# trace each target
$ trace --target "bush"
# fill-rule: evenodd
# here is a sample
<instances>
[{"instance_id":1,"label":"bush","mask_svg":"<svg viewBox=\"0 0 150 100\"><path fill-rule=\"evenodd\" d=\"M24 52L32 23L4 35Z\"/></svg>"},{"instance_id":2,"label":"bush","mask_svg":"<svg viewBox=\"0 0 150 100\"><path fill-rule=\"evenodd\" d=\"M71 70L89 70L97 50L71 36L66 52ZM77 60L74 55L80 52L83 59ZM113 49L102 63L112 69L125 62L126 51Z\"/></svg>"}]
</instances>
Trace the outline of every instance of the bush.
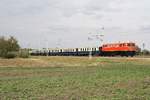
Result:
<instances>
[{"instance_id":1,"label":"bush","mask_svg":"<svg viewBox=\"0 0 150 100\"><path fill-rule=\"evenodd\" d=\"M20 47L17 40L13 37L11 36L7 38L8 37L0 36L0 57L5 58L15 58L17 56L16 52L18 52L20 48Z\"/></svg>"},{"instance_id":2,"label":"bush","mask_svg":"<svg viewBox=\"0 0 150 100\"><path fill-rule=\"evenodd\" d=\"M150 55L150 51L145 49L142 51L143 55Z\"/></svg>"},{"instance_id":3,"label":"bush","mask_svg":"<svg viewBox=\"0 0 150 100\"><path fill-rule=\"evenodd\" d=\"M15 58L17 55L17 53L15 52L9 52L3 57L5 58L12 59L10 58Z\"/></svg>"},{"instance_id":4,"label":"bush","mask_svg":"<svg viewBox=\"0 0 150 100\"><path fill-rule=\"evenodd\" d=\"M29 54L28 50L20 50L19 55L20 58L29 58Z\"/></svg>"}]
</instances>

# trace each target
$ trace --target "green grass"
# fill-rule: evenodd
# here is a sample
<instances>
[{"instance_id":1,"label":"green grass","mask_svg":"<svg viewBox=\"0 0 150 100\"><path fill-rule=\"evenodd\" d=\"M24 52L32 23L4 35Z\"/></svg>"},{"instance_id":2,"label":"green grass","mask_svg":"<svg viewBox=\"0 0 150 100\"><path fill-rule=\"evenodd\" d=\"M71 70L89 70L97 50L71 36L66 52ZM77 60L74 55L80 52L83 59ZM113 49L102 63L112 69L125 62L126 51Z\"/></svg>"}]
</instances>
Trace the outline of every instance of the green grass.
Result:
<instances>
[{"instance_id":1,"label":"green grass","mask_svg":"<svg viewBox=\"0 0 150 100\"><path fill-rule=\"evenodd\" d=\"M129 60L125 58L120 59L112 58L94 58L94 61L88 63L83 66L70 66L72 67L66 66L62 66L50 67L40 67L40 65L36 67L18 67L20 66L12 67L0 67L0 99L3 100L13 100L11 99L18 100L45 100L82 100L150 100L150 61L142 61L140 64L139 61L133 60ZM92 62L96 63L101 62L95 66L88 66L88 64L92 65Z\"/></svg>"}]
</instances>

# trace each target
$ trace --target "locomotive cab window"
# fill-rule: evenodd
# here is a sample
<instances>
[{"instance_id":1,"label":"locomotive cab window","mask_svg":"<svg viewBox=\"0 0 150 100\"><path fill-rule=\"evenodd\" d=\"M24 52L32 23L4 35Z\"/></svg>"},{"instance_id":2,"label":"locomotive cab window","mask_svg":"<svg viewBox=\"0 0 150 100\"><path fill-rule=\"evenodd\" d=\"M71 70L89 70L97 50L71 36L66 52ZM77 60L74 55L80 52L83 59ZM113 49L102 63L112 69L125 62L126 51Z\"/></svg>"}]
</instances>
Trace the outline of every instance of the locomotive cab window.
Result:
<instances>
[{"instance_id":1,"label":"locomotive cab window","mask_svg":"<svg viewBox=\"0 0 150 100\"><path fill-rule=\"evenodd\" d=\"M135 46L134 42L133 44L132 42L132 46Z\"/></svg>"},{"instance_id":2,"label":"locomotive cab window","mask_svg":"<svg viewBox=\"0 0 150 100\"><path fill-rule=\"evenodd\" d=\"M103 45L103 47L107 47L107 45Z\"/></svg>"},{"instance_id":3,"label":"locomotive cab window","mask_svg":"<svg viewBox=\"0 0 150 100\"><path fill-rule=\"evenodd\" d=\"M126 46L125 42L123 45L124 46Z\"/></svg>"},{"instance_id":4,"label":"locomotive cab window","mask_svg":"<svg viewBox=\"0 0 150 100\"><path fill-rule=\"evenodd\" d=\"M122 44L118 45L121 47L124 45Z\"/></svg>"},{"instance_id":5,"label":"locomotive cab window","mask_svg":"<svg viewBox=\"0 0 150 100\"><path fill-rule=\"evenodd\" d=\"M131 44L129 42L127 46L131 46Z\"/></svg>"}]
</instances>

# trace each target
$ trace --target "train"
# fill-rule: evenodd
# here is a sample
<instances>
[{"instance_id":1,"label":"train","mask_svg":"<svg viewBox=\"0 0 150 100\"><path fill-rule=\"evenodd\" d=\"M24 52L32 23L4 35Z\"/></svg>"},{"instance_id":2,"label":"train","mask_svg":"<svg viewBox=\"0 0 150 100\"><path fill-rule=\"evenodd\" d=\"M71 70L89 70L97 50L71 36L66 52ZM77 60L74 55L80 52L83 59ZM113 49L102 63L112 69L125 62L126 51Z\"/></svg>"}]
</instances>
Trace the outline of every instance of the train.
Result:
<instances>
[{"instance_id":1,"label":"train","mask_svg":"<svg viewBox=\"0 0 150 100\"><path fill-rule=\"evenodd\" d=\"M105 44L101 46L103 47L100 47L101 55L104 56L114 56L118 55L123 56L127 56L128 57L129 56L134 57L132 56L136 55L137 52L139 52L139 48L135 43L131 42L125 42L121 43L115 43Z\"/></svg>"},{"instance_id":2,"label":"train","mask_svg":"<svg viewBox=\"0 0 150 100\"><path fill-rule=\"evenodd\" d=\"M53 49L49 48L48 49L44 48L40 50L36 49L32 49L30 52L30 55L37 56L90 56L88 55L95 56L123 56L121 57L126 56L126 57L130 56L132 57L136 55L136 54L139 50L138 46L133 42L121 42L117 43L108 43L101 45L103 46L88 48L90 47L84 48L65 48L67 49L57 48Z\"/></svg>"}]
</instances>

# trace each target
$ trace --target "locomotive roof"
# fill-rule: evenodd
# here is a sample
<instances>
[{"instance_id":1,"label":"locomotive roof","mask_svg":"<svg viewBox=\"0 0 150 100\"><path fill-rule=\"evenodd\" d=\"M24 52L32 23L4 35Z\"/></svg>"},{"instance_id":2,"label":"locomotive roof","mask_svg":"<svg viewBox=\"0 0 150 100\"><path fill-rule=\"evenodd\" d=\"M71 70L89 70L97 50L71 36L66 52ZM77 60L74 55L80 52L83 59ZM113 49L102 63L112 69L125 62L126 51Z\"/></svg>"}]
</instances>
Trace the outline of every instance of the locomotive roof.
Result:
<instances>
[{"instance_id":1,"label":"locomotive roof","mask_svg":"<svg viewBox=\"0 0 150 100\"><path fill-rule=\"evenodd\" d=\"M106 43L102 45L115 45L124 44L128 44L126 43L130 44L130 43L134 44L132 43L136 44L133 42L120 42L116 43Z\"/></svg>"}]
</instances>

